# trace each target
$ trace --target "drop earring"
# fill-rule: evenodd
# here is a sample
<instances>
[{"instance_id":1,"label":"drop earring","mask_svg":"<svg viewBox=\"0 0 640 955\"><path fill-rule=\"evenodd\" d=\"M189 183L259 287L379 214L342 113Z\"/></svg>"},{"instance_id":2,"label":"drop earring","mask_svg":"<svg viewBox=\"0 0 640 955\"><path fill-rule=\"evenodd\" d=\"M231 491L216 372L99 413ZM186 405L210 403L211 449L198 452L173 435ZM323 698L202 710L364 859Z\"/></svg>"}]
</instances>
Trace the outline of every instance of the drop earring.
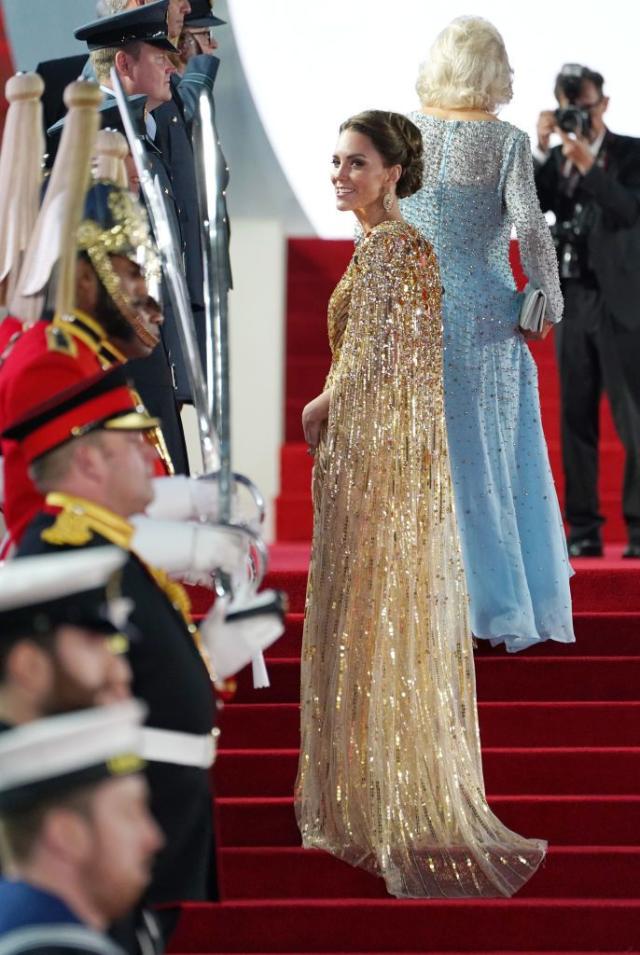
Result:
<instances>
[{"instance_id":1,"label":"drop earring","mask_svg":"<svg viewBox=\"0 0 640 955\"><path fill-rule=\"evenodd\" d=\"M382 203L384 209L387 213L391 211L393 204L394 198L393 193L389 191L385 193Z\"/></svg>"}]
</instances>

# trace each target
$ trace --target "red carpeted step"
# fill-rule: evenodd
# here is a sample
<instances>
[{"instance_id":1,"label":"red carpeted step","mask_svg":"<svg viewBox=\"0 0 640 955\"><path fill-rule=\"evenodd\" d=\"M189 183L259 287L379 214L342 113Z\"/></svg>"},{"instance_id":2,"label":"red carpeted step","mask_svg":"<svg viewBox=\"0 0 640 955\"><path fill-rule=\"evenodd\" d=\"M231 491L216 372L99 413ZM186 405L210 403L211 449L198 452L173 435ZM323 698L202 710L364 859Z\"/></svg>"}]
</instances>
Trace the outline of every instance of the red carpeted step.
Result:
<instances>
[{"instance_id":1,"label":"red carpeted step","mask_svg":"<svg viewBox=\"0 0 640 955\"><path fill-rule=\"evenodd\" d=\"M640 776L640 747L561 747L511 748L484 748L483 761L486 789L489 794L622 795L637 795ZM292 793L297 769L298 749L261 750L257 749L221 750L215 766L216 793L220 796L287 796Z\"/></svg>"},{"instance_id":2,"label":"red carpeted step","mask_svg":"<svg viewBox=\"0 0 640 955\"><path fill-rule=\"evenodd\" d=\"M299 657L312 520L310 496L311 460L300 437L300 414L303 404L319 390L329 363L326 335L326 302L351 253L351 242L292 242L288 292L286 434L281 460L282 483L277 508L277 536L295 543L273 547L268 584L285 588L292 598L285 637L269 651L272 688L253 692L248 673L241 675L239 696L222 713L222 748L215 768L223 866L223 892L252 895L247 901L189 907L172 949L177 953L315 953L430 952L434 955L497 955L640 951L640 904L637 900L640 846L640 563L619 560L621 549L609 548L604 560L575 561L577 574L572 583L577 646L548 643L513 657L482 642L476 654L485 775L491 806L505 824L519 832L548 839L552 845L547 863L514 900L445 902L349 899L348 895L382 893L382 883L322 853L301 852L293 811L292 788L297 766ZM606 542L626 539L619 498L623 454L613 428L609 407L603 402L601 417L601 486ZM544 426L557 487L563 489L559 439L559 386L551 338L532 347L538 365ZM196 593L201 610L211 603L211 594ZM285 904L264 899L278 894L287 896Z\"/></svg>"},{"instance_id":3,"label":"red carpeted step","mask_svg":"<svg viewBox=\"0 0 640 955\"><path fill-rule=\"evenodd\" d=\"M282 446L280 458L281 478L281 497L286 501L291 496L310 494L313 459L308 453L307 446L303 441L286 443ZM607 499L619 510L620 491L622 483L625 454L623 447L618 441L602 442L600 450L600 491L608 495ZM549 442L549 455L552 468L560 487L562 483L562 461L559 440Z\"/></svg>"},{"instance_id":4,"label":"red carpeted step","mask_svg":"<svg viewBox=\"0 0 640 955\"><path fill-rule=\"evenodd\" d=\"M310 492L294 494L280 495L275 499L276 532L278 540L287 541L307 541L311 540L313 528L313 516Z\"/></svg>"},{"instance_id":5,"label":"red carpeted step","mask_svg":"<svg viewBox=\"0 0 640 955\"><path fill-rule=\"evenodd\" d=\"M632 655L640 652L640 613L584 613L574 614L574 626L577 644L568 645L547 641L526 651L527 656L570 656L613 655L611 654ZM290 658L300 655L302 638L303 613L289 613L286 622L286 632L268 652L268 658ZM493 648L483 640L475 651L477 655L499 656L506 652L501 648Z\"/></svg>"},{"instance_id":6,"label":"red carpeted step","mask_svg":"<svg viewBox=\"0 0 640 955\"><path fill-rule=\"evenodd\" d=\"M609 746L640 746L640 700L621 702L503 702L481 703L479 707L481 738L484 746ZM222 748L293 748L299 745L299 707L297 703L247 704L234 702L225 706L220 720Z\"/></svg>"},{"instance_id":7,"label":"red carpeted step","mask_svg":"<svg viewBox=\"0 0 640 955\"><path fill-rule=\"evenodd\" d=\"M558 796L505 795L490 797L490 806L506 826L517 832L541 833L552 845L627 845L638 846L640 842L640 796L575 796ZM276 797L225 797L217 800L221 846L300 846L300 835L295 821L292 796Z\"/></svg>"},{"instance_id":8,"label":"red carpeted step","mask_svg":"<svg viewBox=\"0 0 640 955\"><path fill-rule=\"evenodd\" d=\"M574 612L640 612L640 586L638 586L640 563L636 561L620 561L620 566L609 566L601 560L593 559L576 562L577 573L572 579L571 586ZM267 585L277 587L286 591L289 596L289 608L291 612L302 612L304 608L307 577L307 567L296 567L288 571L277 570L268 574Z\"/></svg>"},{"instance_id":9,"label":"red carpeted step","mask_svg":"<svg viewBox=\"0 0 640 955\"><path fill-rule=\"evenodd\" d=\"M480 701L631 700L638 699L640 683L640 656L617 656L579 657L577 648L575 657L553 656L502 655L493 657L487 654L476 655L477 693ZM249 667L239 674L236 703L296 702L300 695L300 658L271 660L269 667L271 687L265 690L254 690Z\"/></svg>"},{"instance_id":10,"label":"red carpeted step","mask_svg":"<svg viewBox=\"0 0 640 955\"><path fill-rule=\"evenodd\" d=\"M383 880L344 863L326 852L305 850L298 847L265 847L261 848L224 848L220 854L226 901L237 899L388 898ZM640 875L640 846L630 847L551 847L544 864L519 893L519 898L609 898L632 899L636 897Z\"/></svg>"},{"instance_id":11,"label":"red carpeted step","mask_svg":"<svg viewBox=\"0 0 640 955\"><path fill-rule=\"evenodd\" d=\"M515 898L483 901L349 900L261 901L229 902L216 906L199 903L186 904L171 947L172 952L288 952L412 952L490 949L524 952L539 951L637 951L640 944L640 902L628 900L547 900Z\"/></svg>"},{"instance_id":12,"label":"red carpeted step","mask_svg":"<svg viewBox=\"0 0 640 955\"><path fill-rule=\"evenodd\" d=\"M276 528L278 539L285 541L308 541L312 538L313 518L310 492L280 494L275 500L276 516ZM603 537L606 542L621 542L627 539L627 531L621 510L619 490L609 490L601 494L601 511L606 520L603 530ZM620 486L615 480L614 484Z\"/></svg>"}]
</instances>

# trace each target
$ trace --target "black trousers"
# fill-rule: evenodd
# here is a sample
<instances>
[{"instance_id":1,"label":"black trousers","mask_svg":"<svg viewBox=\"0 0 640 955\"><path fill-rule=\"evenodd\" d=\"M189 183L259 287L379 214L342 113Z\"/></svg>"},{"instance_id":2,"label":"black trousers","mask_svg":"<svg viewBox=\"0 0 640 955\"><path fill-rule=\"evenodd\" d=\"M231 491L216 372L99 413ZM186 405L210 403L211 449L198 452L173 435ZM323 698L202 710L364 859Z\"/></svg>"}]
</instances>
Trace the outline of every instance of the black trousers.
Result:
<instances>
[{"instance_id":1,"label":"black trousers","mask_svg":"<svg viewBox=\"0 0 640 955\"><path fill-rule=\"evenodd\" d=\"M630 388L633 367L640 368L640 331L629 331L621 326L610 313L599 290L576 279L563 282L565 308L563 320L554 331L560 376L562 452L566 486L565 509L571 540L586 538L598 539L604 519L599 509L598 474L599 412L603 391L607 393L615 426L626 452L623 488L623 512L630 540L640 544L640 389L637 383L638 370L633 376L633 387L639 391L638 404L633 400Z\"/></svg>"}]
</instances>

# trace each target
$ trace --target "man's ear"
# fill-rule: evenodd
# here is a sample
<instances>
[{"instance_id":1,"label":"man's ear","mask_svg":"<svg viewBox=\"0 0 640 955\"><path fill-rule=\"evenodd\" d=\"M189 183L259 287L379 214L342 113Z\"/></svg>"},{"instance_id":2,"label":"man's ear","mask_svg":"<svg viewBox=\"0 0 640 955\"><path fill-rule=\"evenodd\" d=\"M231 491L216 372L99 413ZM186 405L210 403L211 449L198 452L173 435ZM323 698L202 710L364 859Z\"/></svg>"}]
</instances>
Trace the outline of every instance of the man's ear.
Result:
<instances>
[{"instance_id":1,"label":"man's ear","mask_svg":"<svg viewBox=\"0 0 640 955\"><path fill-rule=\"evenodd\" d=\"M80 438L72 443L72 452L73 456L72 469L86 481L100 484L104 479L104 460L100 447L93 441L84 441Z\"/></svg>"},{"instance_id":2,"label":"man's ear","mask_svg":"<svg viewBox=\"0 0 640 955\"><path fill-rule=\"evenodd\" d=\"M130 58L124 50L118 50L115 56L114 65L116 70L120 76L130 78Z\"/></svg>"},{"instance_id":3,"label":"man's ear","mask_svg":"<svg viewBox=\"0 0 640 955\"><path fill-rule=\"evenodd\" d=\"M93 839L89 822L78 813L71 810L56 808L51 811L44 820L42 832L42 838L50 852L59 857L70 860L77 865L83 862L90 857L93 849Z\"/></svg>"},{"instance_id":4,"label":"man's ear","mask_svg":"<svg viewBox=\"0 0 640 955\"><path fill-rule=\"evenodd\" d=\"M24 693L28 695L30 699L38 701L48 692L52 679L52 662L48 653L32 640L25 639L15 644L9 653L6 661L5 668L9 680L19 685Z\"/></svg>"}]
</instances>

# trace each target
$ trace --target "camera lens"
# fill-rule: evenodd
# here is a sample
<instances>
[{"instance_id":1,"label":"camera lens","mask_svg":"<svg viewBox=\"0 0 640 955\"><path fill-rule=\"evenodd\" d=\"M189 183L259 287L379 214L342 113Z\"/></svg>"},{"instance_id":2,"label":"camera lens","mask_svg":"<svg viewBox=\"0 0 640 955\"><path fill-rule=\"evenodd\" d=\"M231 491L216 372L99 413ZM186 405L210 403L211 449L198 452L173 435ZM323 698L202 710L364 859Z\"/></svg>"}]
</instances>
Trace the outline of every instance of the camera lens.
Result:
<instances>
[{"instance_id":1,"label":"camera lens","mask_svg":"<svg viewBox=\"0 0 640 955\"><path fill-rule=\"evenodd\" d=\"M581 135L585 134L589 131L591 121L589 112L574 106L557 109L554 114L558 127L566 132Z\"/></svg>"}]
</instances>

